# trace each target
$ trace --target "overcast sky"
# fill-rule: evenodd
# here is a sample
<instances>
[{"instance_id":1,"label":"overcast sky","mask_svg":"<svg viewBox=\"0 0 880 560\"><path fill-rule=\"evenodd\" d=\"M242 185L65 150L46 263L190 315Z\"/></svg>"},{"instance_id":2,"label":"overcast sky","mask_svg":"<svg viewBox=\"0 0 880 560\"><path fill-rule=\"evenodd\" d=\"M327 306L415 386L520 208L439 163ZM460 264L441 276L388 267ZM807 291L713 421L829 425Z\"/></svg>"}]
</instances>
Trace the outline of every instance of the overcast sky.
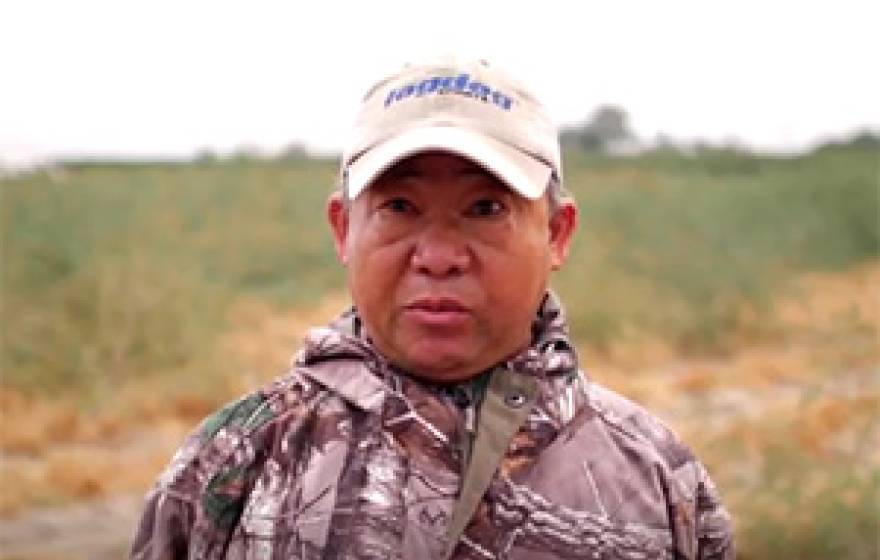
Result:
<instances>
[{"instance_id":1,"label":"overcast sky","mask_svg":"<svg viewBox=\"0 0 880 560\"><path fill-rule=\"evenodd\" d=\"M507 69L532 87L561 125L583 121L599 103L616 103L628 110L634 130L648 141L661 131L677 139L735 140L761 149L798 150L822 138L866 126L880 129L880 74L877 69L880 3L873 1L674 1L530 2L481 0L430 2L385 0L378 2L260 2L185 1L11 0L0 8L0 162L12 163L63 155L187 156L202 148L226 153L244 145L272 151L299 140L318 152L340 148L360 96L375 80L410 59L448 52L487 59Z\"/></svg>"}]
</instances>

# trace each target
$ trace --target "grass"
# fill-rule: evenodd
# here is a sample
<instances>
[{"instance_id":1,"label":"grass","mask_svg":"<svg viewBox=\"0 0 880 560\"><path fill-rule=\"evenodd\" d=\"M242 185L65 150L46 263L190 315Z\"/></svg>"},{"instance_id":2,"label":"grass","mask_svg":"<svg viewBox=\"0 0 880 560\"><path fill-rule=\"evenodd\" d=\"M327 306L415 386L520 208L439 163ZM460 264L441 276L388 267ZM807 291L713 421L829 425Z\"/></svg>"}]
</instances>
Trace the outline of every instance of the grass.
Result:
<instances>
[{"instance_id":1,"label":"grass","mask_svg":"<svg viewBox=\"0 0 880 560\"><path fill-rule=\"evenodd\" d=\"M695 409L696 426L689 438L712 469L737 519L742 558L871 558L877 554L878 457L866 451L877 438L876 406L877 330L876 306L861 302L876 292L878 245L878 155L875 147L853 145L792 158L771 158L721 150L686 156L665 152L621 159L567 153L566 183L579 202L583 223L569 263L553 279L566 304L575 339L592 362L629 369L651 361L673 363L710 357L734 365L693 369L678 379L667 372L621 373L618 383L657 406L666 398L680 411L680 395L696 400L734 387L756 398L795 385L803 396L793 405L773 407L712 432L703 416L713 406ZM296 345L294 332L345 305L343 274L333 255L322 206L335 181L334 161L239 161L166 165L69 165L0 181L0 409L3 452L25 460L0 463L0 474L11 483L0 500L0 510L137 488L151 478L184 431L217 402L276 371L252 372L282 363ZM87 447L139 436L139 428L167 425L152 454L127 456ZM800 279L822 271L839 273L846 281L820 281L822 297L797 291ZM863 394L828 397L826 389L855 370ZM22 415L31 420L20 428L8 420ZM109 473L119 470L132 476L113 482ZM799 297L820 311L803 311ZM42 465L37 475L28 465L35 460ZM74 461L80 471L59 468Z\"/></svg>"},{"instance_id":2,"label":"grass","mask_svg":"<svg viewBox=\"0 0 880 560\"><path fill-rule=\"evenodd\" d=\"M572 326L577 337L602 344L634 332L663 335L684 352L716 351L731 342L724 337L739 327L744 304L761 310L771 295L792 276L810 270L838 270L878 255L880 244L877 151L868 149L790 159L772 159L746 155L727 155L724 164L672 155L626 160L593 161L583 156L570 160L568 182L580 202L583 226L581 242L576 245L570 264L556 282L572 310Z\"/></svg>"},{"instance_id":3,"label":"grass","mask_svg":"<svg viewBox=\"0 0 880 560\"><path fill-rule=\"evenodd\" d=\"M343 289L343 274L334 259L322 205L335 180L335 163L321 160L243 161L169 165L71 165L2 182L2 372L4 383L40 391L72 390L99 395L132 377L214 369L212 340L228 329L229 309L243 295L288 305L303 304ZM569 263L555 278L555 285L566 300L575 337L601 349L621 339L661 337L681 353L730 351L742 335L743 312L760 314L770 296L793 275L810 270L841 269L878 254L877 154L871 147L832 150L798 158L776 159L725 151L694 157L660 153L622 160L568 153L566 182L580 203L583 227ZM754 336L763 336L761 321L751 321Z\"/></svg>"},{"instance_id":4,"label":"grass","mask_svg":"<svg viewBox=\"0 0 880 560\"><path fill-rule=\"evenodd\" d=\"M332 179L332 163L314 161L308 164L266 164L252 163L168 166L76 166L7 181L2 186L2 304L2 367L4 383L36 390L72 390L101 394L130 378L214 367L212 341L225 328L226 312L234 298L244 292L294 304L306 302L341 284L320 210Z\"/></svg>"},{"instance_id":5,"label":"grass","mask_svg":"<svg viewBox=\"0 0 880 560\"><path fill-rule=\"evenodd\" d=\"M783 558L818 559L835 558L875 559L880 551L877 529L880 525L880 456L877 444L880 439L880 343L880 309L877 288L880 284L880 261L876 260L845 271L804 274L768 305L768 315L761 321L772 321L779 330L776 336L744 343L732 354L691 359L647 343L615 344L608 358L584 352L595 378L655 410L685 437L708 467L736 521L738 557L747 560Z\"/></svg>"},{"instance_id":6,"label":"grass","mask_svg":"<svg viewBox=\"0 0 880 560\"><path fill-rule=\"evenodd\" d=\"M772 407L753 419L736 424L710 438L702 437L703 456L707 458L730 508L738 514L739 558L746 560L770 558L826 559L835 557L859 560L875 559L878 552L877 530L880 525L880 467L875 452L867 448L880 434L876 418L880 395L876 386L860 394L842 395L807 395L794 405Z\"/></svg>"}]
</instances>

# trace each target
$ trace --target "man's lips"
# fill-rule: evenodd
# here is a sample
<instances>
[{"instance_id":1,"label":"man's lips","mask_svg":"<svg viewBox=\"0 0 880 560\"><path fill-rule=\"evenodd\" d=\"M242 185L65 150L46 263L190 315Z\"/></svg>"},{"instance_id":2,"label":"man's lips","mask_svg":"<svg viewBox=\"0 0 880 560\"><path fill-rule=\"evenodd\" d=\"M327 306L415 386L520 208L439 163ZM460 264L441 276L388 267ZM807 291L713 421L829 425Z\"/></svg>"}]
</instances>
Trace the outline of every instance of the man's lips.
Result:
<instances>
[{"instance_id":1,"label":"man's lips","mask_svg":"<svg viewBox=\"0 0 880 560\"><path fill-rule=\"evenodd\" d=\"M417 299L404 306L405 313L416 321L427 326L440 327L453 327L459 325L470 318L470 310L467 306L457 299L445 297L426 297Z\"/></svg>"},{"instance_id":2,"label":"man's lips","mask_svg":"<svg viewBox=\"0 0 880 560\"><path fill-rule=\"evenodd\" d=\"M416 299L404 307L409 310L416 310L441 313L445 312L454 313L465 313L469 311L467 307L457 299L445 297L428 297Z\"/></svg>"}]
</instances>

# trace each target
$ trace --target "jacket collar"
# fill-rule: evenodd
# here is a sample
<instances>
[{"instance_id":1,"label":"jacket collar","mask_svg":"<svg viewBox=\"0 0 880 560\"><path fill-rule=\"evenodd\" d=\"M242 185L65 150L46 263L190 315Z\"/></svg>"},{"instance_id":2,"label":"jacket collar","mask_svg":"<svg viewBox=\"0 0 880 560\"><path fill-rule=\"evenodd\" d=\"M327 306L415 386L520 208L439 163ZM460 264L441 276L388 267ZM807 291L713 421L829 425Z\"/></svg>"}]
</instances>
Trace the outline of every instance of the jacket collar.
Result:
<instances>
[{"instance_id":1,"label":"jacket collar","mask_svg":"<svg viewBox=\"0 0 880 560\"><path fill-rule=\"evenodd\" d=\"M326 327L311 329L307 335L302 349L294 359L294 366L301 367L308 377L340 394L344 398L364 410L378 410L381 406L390 377L407 373L395 367L377 350L362 329L361 320L355 308L351 308ZM544 298L532 326L533 340L530 346L511 358L497 365L509 371L545 379L576 375L578 368L577 355L570 341L564 313L558 299L551 291ZM326 362L333 362L334 367L313 367Z\"/></svg>"}]
</instances>

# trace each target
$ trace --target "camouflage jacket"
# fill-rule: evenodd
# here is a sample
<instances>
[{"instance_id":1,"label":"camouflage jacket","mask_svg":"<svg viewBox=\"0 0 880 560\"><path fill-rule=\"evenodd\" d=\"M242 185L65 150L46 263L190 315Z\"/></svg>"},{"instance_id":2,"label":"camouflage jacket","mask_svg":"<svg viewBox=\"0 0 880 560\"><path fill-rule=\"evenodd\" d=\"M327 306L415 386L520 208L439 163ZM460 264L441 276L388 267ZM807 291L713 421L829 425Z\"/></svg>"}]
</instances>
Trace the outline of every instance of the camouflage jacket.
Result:
<instances>
[{"instance_id":1,"label":"camouflage jacket","mask_svg":"<svg viewBox=\"0 0 880 560\"><path fill-rule=\"evenodd\" d=\"M180 449L149 494L133 545L132 558L143 560L176 559L428 559L448 556L460 559L683 559L734 558L730 520L705 469L670 431L639 406L589 380L579 371L560 308L549 296L535 322L533 346L488 374L499 383L480 381L456 388L434 386L408 376L387 362L361 334L356 313L350 312L328 328L311 330L288 375L230 405L206 420ZM486 485L472 488L474 507L461 515L455 513L469 467L482 467ZM509 410L521 411L507 439L492 434L494 419L479 414L491 401L502 416ZM482 451L494 444L502 457L488 463ZM461 517L462 534L446 537L455 516Z\"/></svg>"}]
</instances>

